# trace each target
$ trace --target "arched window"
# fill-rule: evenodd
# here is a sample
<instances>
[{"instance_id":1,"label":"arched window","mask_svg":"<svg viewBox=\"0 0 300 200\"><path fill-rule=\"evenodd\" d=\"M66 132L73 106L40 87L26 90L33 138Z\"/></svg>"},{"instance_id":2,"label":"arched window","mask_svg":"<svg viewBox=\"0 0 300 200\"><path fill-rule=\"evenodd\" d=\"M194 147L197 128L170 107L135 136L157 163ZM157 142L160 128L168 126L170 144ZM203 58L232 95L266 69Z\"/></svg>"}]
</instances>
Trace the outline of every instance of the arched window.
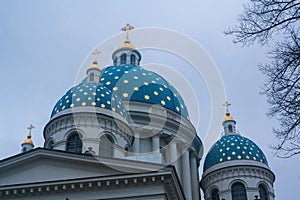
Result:
<instances>
[{"instance_id":1,"label":"arched window","mask_svg":"<svg viewBox=\"0 0 300 200\"><path fill-rule=\"evenodd\" d=\"M111 136L110 136L106 134L104 136L103 134L100 138L99 151L99 155L102 156L109 157L113 157L113 148L114 142Z\"/></svg>"},{"instance_id":2,"label":"arched window","mask_svg":"<svg viewBox=\"0 0 300 200\"><path fill-rule=\"evenodd\" d=\"M121 60L120 64L123 65L121 64L126 64L126 56L127 58L126 54L122 54L121 56Z\"/></svg>"},{"instance_id":3,"label":"arched window","mask_svg":"<svg viewBox=\"0 0 300 200\"><path fill-rule=\"evenodd\" d=\"M116 66L117 64L117 59L115 58L113 62L113 65Z\"/></svg>"},{"instance_id":4,"label":"arched window","mask_svg":"<svg viewBox=\"0 0 300 200\"><path fill-rule=\"evenodd\" d=\"M66 151L71 152L82 153L82 142L80 138L78 133L77 132L72 134L68 137L66 148Z\"/></svg>"},{"instance_id":5,"label":"arched window","mask_svg":"<svg viewBox=\"0 0 300 200\"><path fill-rule=\"evenodd\" d=\"M136 60L136 56L133 54L131 54L130 59L130 63L131 65L135 65Z\"/></svg>"},{"instance_id":6,"label":"arched window","mask_svg":"<svg viewBox=\"0 0 300 200\"><path fill-rule=\"evenodd\" d=\"M228 128L229 132L233 132L233 128L232 125L229 125Z\"/></svg>"},{"instance_id":7,"label":"arched window","mask_svg":"<svg viewBox=\"0 0 300 200\"><path fill-rule=\"evenodd\" d=\"M220 200L219 197L219 193L217 189L213 189L211 194L212 200Z\"/></svg>"},{"instance_id":8,"label":"arched window","mask_svg":"<svg viewBox=\"0 0 300 200\"><path fill-rule=\"evenodd\" d=\"M246 190L244 185L241 183L235 183L234 185L233 183L231 190L232 196L232 200L247 200Z\"/></svg>"},{"instance_id":9,"label":"arched window","mask_svg":"<svg viewBox=\"0 0 300 200\"><path fill-rule=\"evenodd\" d=\"M268 200L268 196L266 187L264 185L260 184L259 187L259 191L260 199L263 200Z\"/></svg>"},{"instance_id":10,"label":"arched window","mask_svg":"<svg viewBox=\"0 0 300 200\"><path fill-rule=\"evenodd\" d=\"M91 73L90 76L90 81L94 81L94 75L95 77L94 73Z\"/></svg>"}]
</instances>

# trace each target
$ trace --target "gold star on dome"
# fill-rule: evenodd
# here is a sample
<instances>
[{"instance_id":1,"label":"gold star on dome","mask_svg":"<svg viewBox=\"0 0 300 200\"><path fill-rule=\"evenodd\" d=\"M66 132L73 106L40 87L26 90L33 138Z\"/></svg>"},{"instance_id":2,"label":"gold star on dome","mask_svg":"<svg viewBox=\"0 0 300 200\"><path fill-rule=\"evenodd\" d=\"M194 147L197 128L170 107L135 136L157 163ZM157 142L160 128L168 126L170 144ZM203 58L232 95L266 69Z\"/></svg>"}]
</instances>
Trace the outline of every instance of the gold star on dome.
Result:
<instances>
[{"instance_id":1,"label":"gold star on dome","mask_svg":"<svg viewBox=\"0 0 300 200\"><path fill-rule=\"evenodd\" d=\"M126 98L128 97L128 93L124 92L126 93L123 93L123 97Z\"/></svg>"},{"instance_id":2,"label":"gold star on dome","mask_svg":"<svg viewBox=\"0 0 300 200\"><path fill-rule=\"evenodd\" d=\"M150 97L149 95L145 95L144 97L147 101L148 99L149 101Z\"/></svg>"},{"instance_id":3,"label":"gold star on dome","mask_svg":"<svg viewBox=\"0 0 300 200\"><path fill-rule=\"evenodd\" d=\"M138 87L134 87L134 91L138 91L140 89Z\"/></svg>"},{"instance_id":4,"label":"gold star on dome","mask_svg":"<svg viewBox=\"0 0 300 200\"><path fill-rule=\"evenodd\" d=\"M118 87L113 87L113 91L117 91L118 89Z\"/></svg>"}]
</instances>

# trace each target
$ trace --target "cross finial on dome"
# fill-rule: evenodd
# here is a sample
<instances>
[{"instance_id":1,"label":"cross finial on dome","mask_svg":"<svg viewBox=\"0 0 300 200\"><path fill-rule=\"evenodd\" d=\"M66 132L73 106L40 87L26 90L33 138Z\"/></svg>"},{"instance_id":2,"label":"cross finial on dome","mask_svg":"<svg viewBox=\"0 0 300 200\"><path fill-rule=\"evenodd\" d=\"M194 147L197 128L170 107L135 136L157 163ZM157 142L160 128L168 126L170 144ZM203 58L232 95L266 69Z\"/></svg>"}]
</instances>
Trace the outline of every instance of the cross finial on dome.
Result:
<instances>
[{"instance_id":1,"label":"cross finial on dome","mask_svg":"<svg viewBox=\"0 0 300 200\"><path fill-rule=\"evenodd\" d=\"M228 107L232 105L227 101L222 105L225 107L226 107L226 113L230 112L229 111L228 108L230 108Z\"/></svg>"},{"instance_id":2,"label":"cross finial on dome","mask_svg":"<svg viewBox=\"0 0 300 200\"><path fill-rule=\"evenodd\" d=\"M35 128L31 123L28 128L27 126L27 129L29 129L29 134L28 132L27 139L23 142L26 143L33 144L31 137L31 132L33 128Z\"/></svg>"},{"instance_id":3,"label":"cross finial on dome","mask_svg":"<svg viewBox=\"0 0 300 200\"><path fill-rule=\"evenodd\" d=\"M127 22L126 26L121 28L122 31L126 31L126 34L125 43L130 43L128 35L128 32L133 29L135 28L132 26L128 23Z\"/></svg>"},{"instance_id":4,"label":"cross finial on dome","mask_svg":"<svg viewBox=\"0 0 300 200\"><path fill-rule=\"evenodd\" d=\"M97 50L99 49L95 49L91 54L93 55L93 64L98 64L97 60L98 56L100 53L101 52Z\"/></svg>"},{"instance_id":5,"label":"cross finial on dome","mask_svg":"<svg viewBox=\"0 0 300 200\"><path fill-rule=\"evenodd\" d=\"M27 135L31 135L31 132L33 128L35 128L31 123L30 126L26 128L29 129L29 134Z\"/></svg>"},{"instance_id":6,"label":"cross finial on dome","mask_svg":"<svg viewBox=\"0 0 300 200\"><path fill-rule=\"evenodd\" d=\"M21 146L22 146L22 152L25 152L30 150L34 148L34 146L33 142L31 138L31 132L33 128L35 128L31 123L29 127L26 128L29 129L29 132L26 139L24 141Z\"/></svg>"},{"instance_id":7,"label":"cross finial on dome","mask_svg":"<svg viewBox=\"0 0 300 200\"><path fill-rule=\"evenodd\" d=\"M226 106L226 114L225 121L231 120L235 120L230 116L229 108L228 110L229 106L231 106L231 105L227 100L223 105L225 108Z\"/></svg>"}]
</instances>

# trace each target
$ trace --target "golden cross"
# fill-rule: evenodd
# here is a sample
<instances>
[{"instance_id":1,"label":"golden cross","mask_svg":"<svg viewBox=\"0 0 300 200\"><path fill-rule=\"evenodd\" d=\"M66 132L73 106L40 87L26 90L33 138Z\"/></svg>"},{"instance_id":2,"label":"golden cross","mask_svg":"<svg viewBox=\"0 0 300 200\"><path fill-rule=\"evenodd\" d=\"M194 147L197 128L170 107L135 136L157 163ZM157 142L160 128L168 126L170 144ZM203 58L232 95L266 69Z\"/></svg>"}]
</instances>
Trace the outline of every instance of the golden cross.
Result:
<instances>
[{"instance_id":1,"label":"golden cross","mask_svg":"<svg viewBox=\"0 0 300 200\"><path fill-rule=\"evenodd\" d=\"M126 31L126 35L125 42L129 42L129 39L128 34L129 30L130 30L134 29L133 25L132 27L128 22L125 27L121 28L122 31Z\"/></svg>"},{"instance_id":2,"label":"golden cross","mask_svg":"<svg viewBox=\"0 0 300 200\"><path fill-rule=\"evenodd\" d=\"M99 49L95 49L91 54L95 57L93 58L97 58L100 53L101 52L97 50Z\"/></svg>"},{"instance_id":3,"label":"golden cross","mask_svg":"<svg viewBox=\"0 0 300 200\"><path fill-rule=\"evenodd\" d=\"M29 129L29 134L30 134L32 129L35 128L31 123L30 126L26 129Z\"/></svg>"},{"instance_id":4,"label":"golden cross","mask_svg":"<svg viewBox=\"0 0 300 200\"><path fill-rule=\"evenodd\" d=\"M132 27L128 22L125 27L121 28L122 32L123 31L129 32L127 31L134 29L133 25Z\"/></svg>"},{"instance_id":5,"label":"golden cross","mask_svg":"<svg viewBox=\"0 0 300 200\"><path fill-rule=\"evenodd\" d=\"M95 49L91 54L94 56L93 61L93 62L97 62L97 58L100 53L101 52L97 50L99 49Z\"/></svg>"},{"instance_id":6,"label":"golden cross","mask_svg":"<svg viewBox=\"0 0 300 200\"><path fill-rule=\"evenodd\" d=\"M228 109L229 106L231 106L230 102L229 104L228 101L226 101L223 105L225 108L226 106L226 112L229 112Z\"/></svg>"}]
</instances>

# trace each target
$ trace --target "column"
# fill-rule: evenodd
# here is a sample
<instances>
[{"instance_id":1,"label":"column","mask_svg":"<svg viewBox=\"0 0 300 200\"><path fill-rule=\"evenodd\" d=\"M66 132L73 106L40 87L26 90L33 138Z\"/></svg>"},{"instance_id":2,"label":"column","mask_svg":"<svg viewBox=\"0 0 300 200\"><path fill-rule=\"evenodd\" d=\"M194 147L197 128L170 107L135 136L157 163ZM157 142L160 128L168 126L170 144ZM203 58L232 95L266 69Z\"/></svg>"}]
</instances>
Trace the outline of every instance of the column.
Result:
<instances>
[{"instance_id":1,"label":"column","mask_svg":"<svg viewBox=\"0 0 300 200\"><path fill-rule=\"evenodd\" d=\"M181 181L181 171L179 163L180 161L178 153L179 153L177 148L178 148L177 144L177 140L173 138L170 142L169 145L169 149L168 147L169 154L167 162L175 167L176 171L180 181Z\"/></svg>"},{"instance_id":2,"label":"column","mask_svg":"<svg viewBox=\"0 0 300 200\"><path fill-rule=\"evenodd\" d=\"M158 135L154 135L152 138L152 152L155 153L159 153L160 147L160 137Z\"/></svg>"},{"instance_id":3,"label":"column","mask_svg":"<svg viewBox=\"0 0 300 200\"><path fill-rule=\"evenodd\" d=\"M140 153L140 139L138 134L135 134L135 136L133 146L133 152L136 153Z\"/></svg>"},{"instance_id":4,"label":"column","mask_svg":"<svg viewBox=\"0 0 300 200\"><path fill-rule=\"evenodd\" d=\"M191 155L190 159L192 160L190 160L191 166L191 172L192 186L193 196L193 200L199 200L200 198L200 190L199 186L198 171L197 162L197 158L195 154L195 152L194 151Z\"/></svg>"},{"instance_id":5,"label":"column","mask_svg":"<svg viewBox=\"0 0 300 200\"><path fill-rule=\"evenodd\" d=\"M190 166L189 157L189 151L187 148L187 151L183 154L182 159L183 178L183 187L186 199L187 200L192 200L191 180Z\"/></svg>"},{"instance_id":6,"label":"column","mask_svg":"<svg viewBox=\"0 0 300 200\"><path fill-rule=\"evenodd\" d=\"M177 159L177 148L176 141L172 140L169 144L170 148L169 149L169 160L170 164L175 163L175 162Z\"/></svg>"}]
</instances>

